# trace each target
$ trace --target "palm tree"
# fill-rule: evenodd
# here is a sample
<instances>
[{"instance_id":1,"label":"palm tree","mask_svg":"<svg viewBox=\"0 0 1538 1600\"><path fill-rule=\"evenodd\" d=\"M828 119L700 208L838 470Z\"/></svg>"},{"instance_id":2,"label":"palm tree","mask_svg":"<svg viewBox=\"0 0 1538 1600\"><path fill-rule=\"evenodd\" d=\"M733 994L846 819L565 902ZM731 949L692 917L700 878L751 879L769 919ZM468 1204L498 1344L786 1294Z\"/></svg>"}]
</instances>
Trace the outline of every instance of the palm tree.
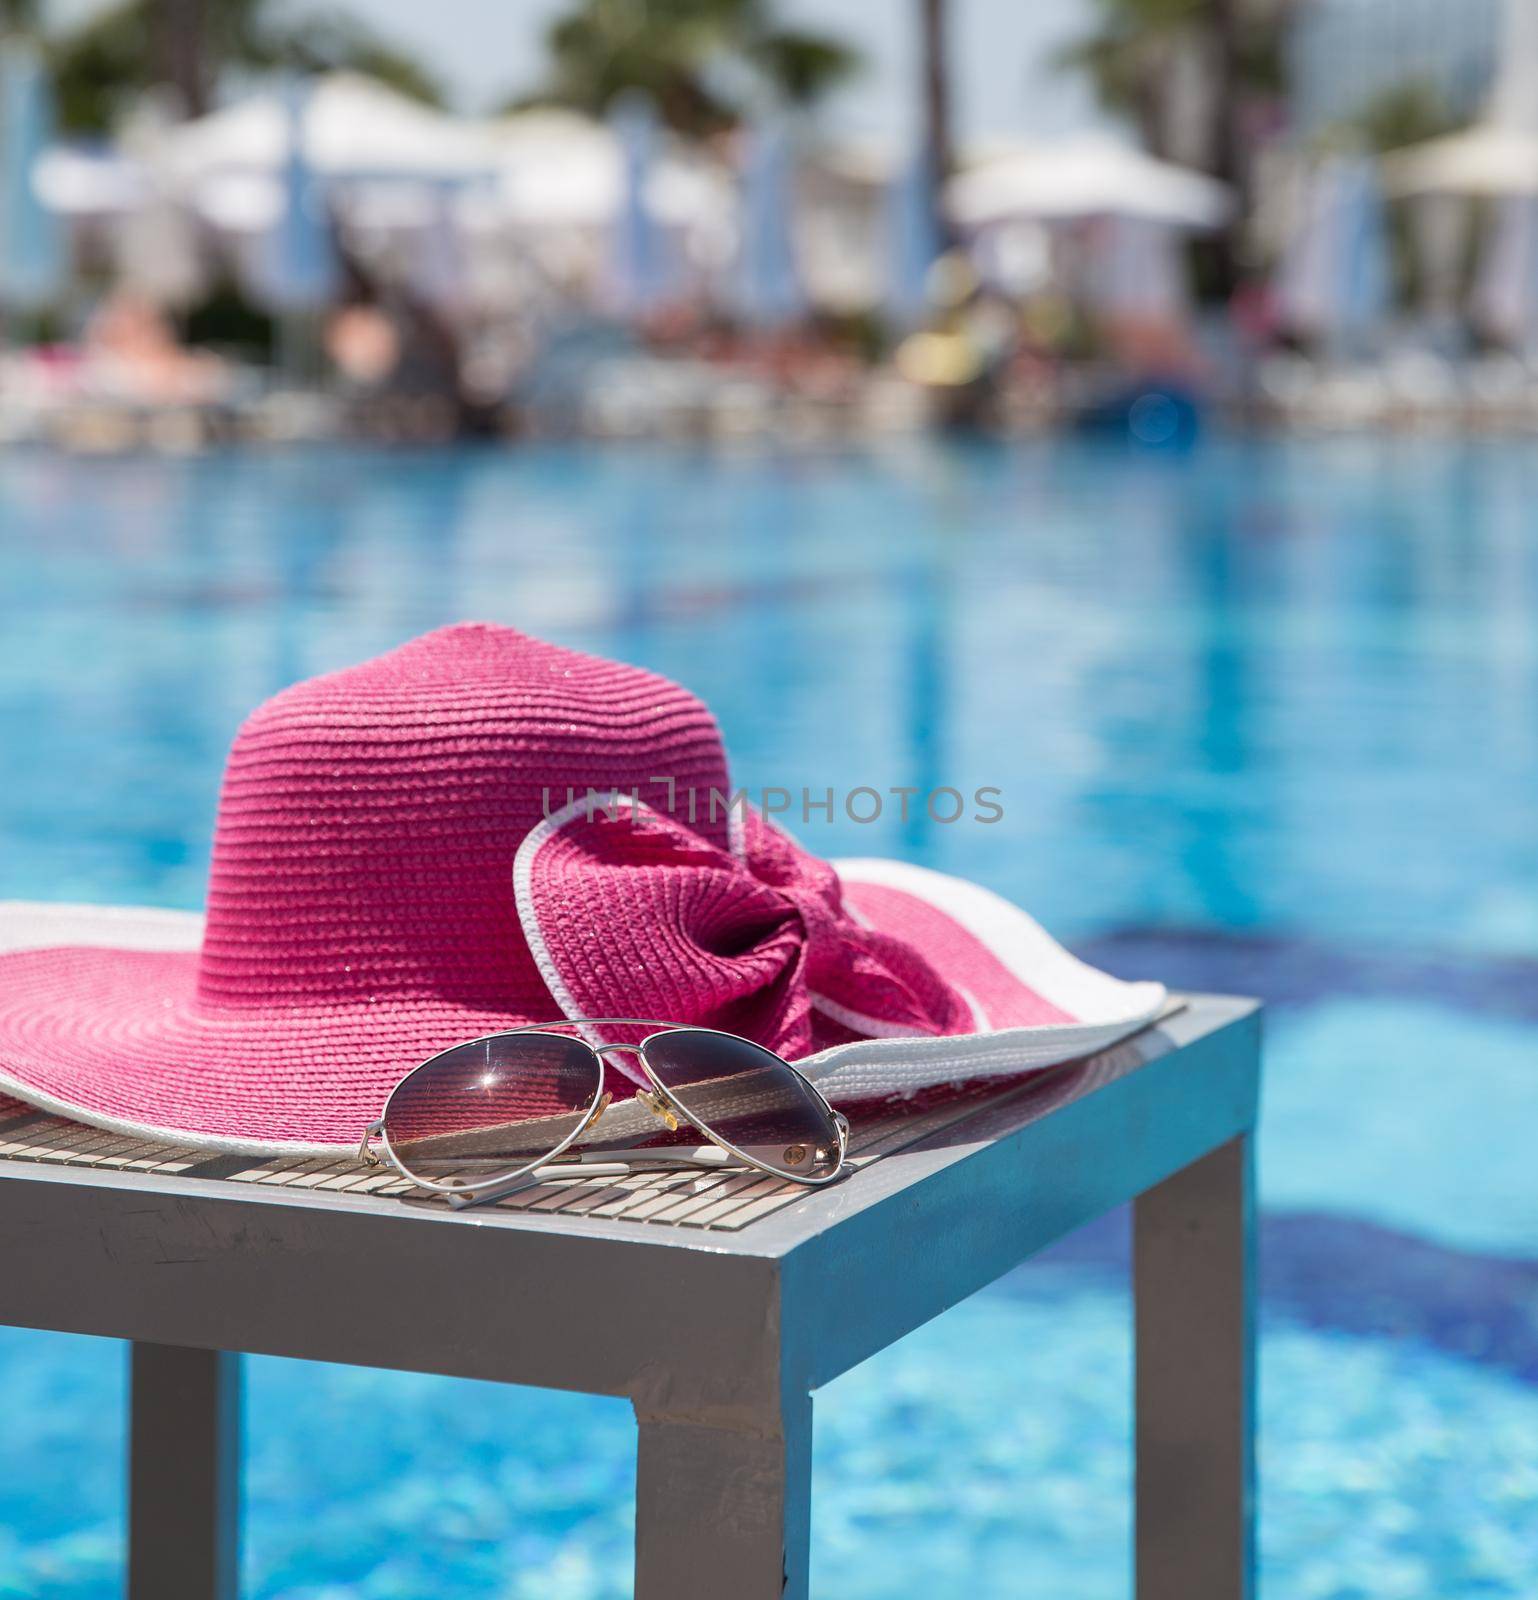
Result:
<instances>
[{"instance_id":1,"label":"palm tree","mask_svg":"<svg viewBox=\"0 0 1538 1600\"><path fill-rule=\"evenodd\" d=\"M1223 159L1226 136L1240 126L1234 107L1258 96L1279 94L1282 86L1281 34L1292 0L1095 0L1099 18L1096 30L1070 46L1060 59L1089 73L1103 105L1134 117L1151 153L1168 157L1178 153L1168 148L1180 108L1176 101L1190 86L1183 72L1194 64L1211 80L1213 109L1207 136L1214 162Z\"/></svg>"},{"instance_id":2,"label":"palm tree","mask_svg":"<svg viewBox=\"0 0 1538 1600\"><path fill-rule=\"evenodd\" d=\"M28 35L35 32L40 20L42 7L39 0L0 0L0 38L14 34Z\"/></svg>"},{"instance_id":3,"label":"palm tree","mask_svg":"<svg viewBox=\"0 0 1538 1600\"><path fill-rule=\"evenodd\" d=\"M943 178L950 173L953 163L953 137L949 77L947 0L919 0L923 73L925 139L933 172Z\"/></svg>"},{"instance_id":4,"label":"palm tree","mask_svg":"<svg viewBox=\"0 0 1538 1600\"><path fill-rule=\"evenodd\" d=\"M954 133L952 125L948 47L948 0L919 0L923 80L924 142L927 171L934 186L931 204L937 238L948 239L949 228L941 198L943 186L954 165Z\"/></svg>"},{"instance_id":5,"label":"palm tree","mask_svg":"<svg viewBox=\"0 0 1538 1600\"><path fill-rule=\"evenodd\" d=\"M1097 0L1098 27L1063 53L1064 63L1087 71L1105 107L1132 116L1150 153L1195 164L1232 185L1242 199L1248 187L1251 113L1259 103L1279 97L1283 89L1282 36L1292 0ZM1206 83L1208 115L1193 149L1179 140L1194 75ZM1236 240L1223 240L1219 276L1230 285L1235 274Z\"/></svg>"},{"instance_id":6,"label":"palm tree","mask_svg":"<svg viewBox=\"0 0 1538 1600\"><path fill-rule=\"evenodd\" d=\"M833 37L780 24L771 0L578 0L552 24L546 37L551 65L545 83L518 103L554 103L600 116L626 90L643 90L652 97L664 121L682 132L701 137L735 125L766 94L792 106L810 106L857 67L857 57L847 45Z\"/></svg>"},{"instance_id":7,"label":"palm tree","mask_svg":"<svg viewBox=\"0 0 1538 1600\"><path fill-rule=\"evenodd\" d=\"M208 57L209 6L206 0L158 0L149 14L151 61L159 82L174 90L183 111L189 118L204 115L211 107L210 63Z\"/></svg>"},{"instance_id":8,"label":"palm tree","mask_svg":"<svg viewBox=\"0 0 1538 1600\"><path fill-rule=\"evenodd\" d=\"M441 89L413 59L395 50L361 24L331 13L305 15L263 0L118 0L67 31L44 38L44 46L54 71L62 127L71 132L106 133L146 88L164 85L174 89L186 114L198 115L209 108L220 78L230 69L255 74L279 70L318 71L348 69L366 72L417 98L441 104ZM11 8L37 11L27 0L3 0Z\"/></svg>"}]
</instances>

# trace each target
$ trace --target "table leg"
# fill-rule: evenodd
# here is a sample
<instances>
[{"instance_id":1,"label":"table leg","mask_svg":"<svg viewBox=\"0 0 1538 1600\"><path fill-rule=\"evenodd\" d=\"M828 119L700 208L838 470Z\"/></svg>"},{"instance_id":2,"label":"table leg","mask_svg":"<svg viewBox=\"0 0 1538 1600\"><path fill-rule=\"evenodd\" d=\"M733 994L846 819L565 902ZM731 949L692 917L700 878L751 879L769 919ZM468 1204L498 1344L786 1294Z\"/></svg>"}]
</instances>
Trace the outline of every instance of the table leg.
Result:
<instances>
[{"instance_id":1,"label":"table leg","mask_svg":"<svg viewBox=\"0 0 1538 1600\"><path fill-rule=\"evenodd\" d=\"M635 1600L807 1600L810 1520L811 1398L802 1393L768 1414L710 1418L675 1412L659 1416L639 1410Z\"/></svg>"},{"instance_id":2,"label":"table leg","mask_svg":"<svg viewBox=\"0 0 1538 1600\"><path fill-rule=\"evenodd\" d=\"M1252 1142L1247 1134L1225 1144L1140 1196L1134 1207L1134 1271L1136 1350L1136 1592L1139 1600L1252 1600L1254 1585L1254 1211Z\"/></svg>"},{"instance_id":3,"label":"table leg","mask_svg":"<svg viewBox=\"0 0 1538 1600\"><path fill-rule=\"evenodd\" d=\"M128 1600L236 1600L238 1590L239 1356L222 1352L137 1342L132 1345L131 1364Z\"/></svg>"}]
</instances>

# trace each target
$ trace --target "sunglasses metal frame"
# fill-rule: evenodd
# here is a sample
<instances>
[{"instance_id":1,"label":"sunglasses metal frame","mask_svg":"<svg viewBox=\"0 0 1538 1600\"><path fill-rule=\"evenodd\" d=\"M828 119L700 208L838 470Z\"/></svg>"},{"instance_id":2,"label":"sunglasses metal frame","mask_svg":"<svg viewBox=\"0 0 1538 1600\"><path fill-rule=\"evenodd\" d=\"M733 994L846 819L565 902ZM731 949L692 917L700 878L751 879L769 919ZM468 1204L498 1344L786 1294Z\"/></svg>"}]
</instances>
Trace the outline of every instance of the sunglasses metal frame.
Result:
<instances>
[{"instance_id":1,"label":"sunglasses metal frame","mask_svg":"<svg viewBox=\"0 0 1538 1600\"><path fill-rule=\"evenodd\" d=\"M647 1045L663 1035L679 1032L708 1033L739 1043L754 1043L724 1030L636 1017L564 1019L522 1026L464 1040L430 1057L406 1074L389 1094L379 1118L365 1128L357 1155L370 1166L385 1161L415 1186L446 1195L456 1208L490 1201L557 1176L626 1176L638 1165L726 1169L732 1160L765 1174L810 1188L827 1185L843 1175L847 1161L849 1124L807 1077L774 1052L757 1045L799 1079L828 1117L837 1139L837 1158L832 1171L820 1176L796 1174L771 1165L732 1144L686 1107L662 1080L645 1055ZM520 1167L480 1181L428 1180L410 1171L390 1144L386 1128L391 1099L406 1081L448 1054L474 1044L526 1034L553 1033L606 1027L648 1027L656 1030L636 1044L596 1044L582 1036L575 1039L592 1054L596 1070L594 1094L575 1128L548 1152ZM614 1098L604 1087L606 1057L612 1053L628 1053L638 1061L651 1087L638 1087L633 1098L672 1132L685 1123L708 1139L709 1145L693 1150L672 1146L575 1154L569 1161L560 1161L600 1120Z\"/></svg>"}]
</instances>

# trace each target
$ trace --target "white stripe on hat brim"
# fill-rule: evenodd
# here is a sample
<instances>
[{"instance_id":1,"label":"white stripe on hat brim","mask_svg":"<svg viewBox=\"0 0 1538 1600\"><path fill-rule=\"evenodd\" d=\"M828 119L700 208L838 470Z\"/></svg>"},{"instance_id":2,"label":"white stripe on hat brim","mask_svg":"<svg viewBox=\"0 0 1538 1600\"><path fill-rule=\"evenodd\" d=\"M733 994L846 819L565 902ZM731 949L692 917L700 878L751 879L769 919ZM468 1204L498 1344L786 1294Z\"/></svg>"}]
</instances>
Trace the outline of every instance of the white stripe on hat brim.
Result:
<instances>
[{"instance_id":1,"label":"white stripe on hat brim","mask_svg":"<svg viewBox=\"0 0 1538 1600\"><path fill-rule=\"evenodd\" d=\"M869 884L905 892L946 916L983 944L1018 981L1078 1020L953 1035L872 1038L835 1046L796 1063L830 1100L850 1100L909 1094L938 1085L1012 1075L1056 1065L1100 1051L1148 1025L1165 1010L1169 994L1159 982L1128 982L1103 973L1074 957L1023 910L982 885L910 863L872 858L851 858L832 862L845 885Z\"/></svg>"}]
</instances>

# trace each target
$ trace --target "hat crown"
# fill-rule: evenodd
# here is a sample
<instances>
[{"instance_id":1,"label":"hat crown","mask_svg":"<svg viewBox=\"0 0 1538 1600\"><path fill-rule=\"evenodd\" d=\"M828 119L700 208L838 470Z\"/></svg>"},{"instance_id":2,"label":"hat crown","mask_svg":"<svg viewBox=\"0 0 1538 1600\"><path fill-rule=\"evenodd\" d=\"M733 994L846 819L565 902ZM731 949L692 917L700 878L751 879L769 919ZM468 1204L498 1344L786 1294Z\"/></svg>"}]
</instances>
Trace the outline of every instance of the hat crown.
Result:
<instances>
[{"instance_id":1,"label":"hat crown","mask_svg":"<svg viewBox=\"0 0 1538 1600\"><path fill-rule=\"evenodd\" d=\"M450 1001L523 1019L558 1014L519 924L512 883L513 856L531 829L575 792L622 790L654 797L665 778L681 792L728 788L727 764L717 725L705 705L678 685L645 670L554 646L507 628L469 623L428 634L367 663L295 685L265 703L242 725L231 750L220 800L198 984L200 1006L329 1008L340 1002ZM724 845L726 823L701 814L698 831Z\"/></svg>"}]
</instances>

